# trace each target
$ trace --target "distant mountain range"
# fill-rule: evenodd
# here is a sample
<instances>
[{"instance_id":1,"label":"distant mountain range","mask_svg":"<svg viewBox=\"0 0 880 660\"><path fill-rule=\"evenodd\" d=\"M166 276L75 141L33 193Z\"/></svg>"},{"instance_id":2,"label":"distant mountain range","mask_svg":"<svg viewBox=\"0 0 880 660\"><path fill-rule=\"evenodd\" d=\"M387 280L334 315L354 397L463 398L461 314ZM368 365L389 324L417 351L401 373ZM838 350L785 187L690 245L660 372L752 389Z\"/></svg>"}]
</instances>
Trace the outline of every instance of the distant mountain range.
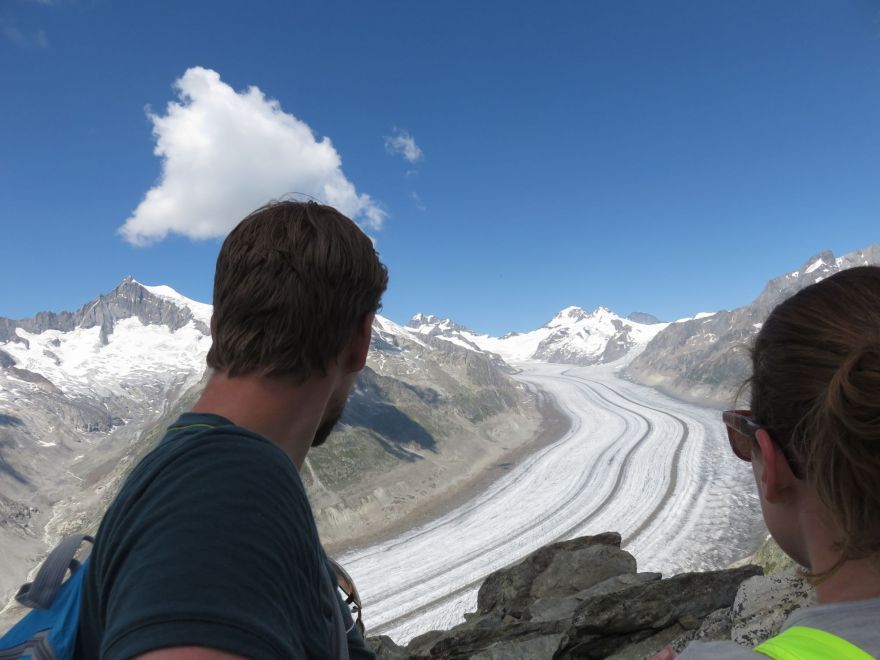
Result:
<instances>
[{"instance_id":1,"label":"distant mountain range","mask_svg":"<svg viewBox=\"0 0 880 660\"><path fill-rule=\"evenodd\" d=\"M495 354L510 364L533 360L586 366L620 361L621 375L638 383L658 388L680 399L717 406L730 406L736 392L749 373L748 347L764 321L775 306L800 289L841 270L861 265L880 265L880 243L837 257L827 250L808 259L802 267L771 280L751 304L730 311L702 312L692 317L664 323L649 314L637 312L624 318L601 306L589 313L578 307L567 307L541 328L522 334L512 333L499 337L478 334L452 320L423 314L416 314L406 325L420 335L437 338L475 351Z\"/></svg>"},{"instance_id":2,"label":"distant mountain range","mask_svg":"<svg viewBox=\"0 0 880 660\"><path fill-rule=\"evenodd\" d=\"M589 313L578 307L567 307L542 327L527 333L511 333L498 338L487 335L479 335L454 321L421 314L414 316L407 325L420 335L438 338L478 352L494 353L511 363L533 360L549 362L585 365L610 362L623 357L634 348L643 346L668 325L657 321L656 317L638 313L624 319L602 306Z\"/></svg>"},{"instance_id":3,"label":"distant mountain range","mask_svg":"<svg viewBox=\"0 0 880 660\"><path fill-rule=\"evenodd\" d=\"M512 377L518 363L534 360L582 365L616 363L622 376L682 398L725 407L748 372L747 347L773 306L797 290L847 267L880 263L880 244L836 258L828 251L811 258L800 269L773 279L750 306L664 323L644 312L622 317L601 306L591 312L569 306L535 331L498 337L480 335L451 320L418 314L404 326L377 315L368 365L360 377L332 442L310 454L303 473L326 543L346 544L425 512L432 499L462 490L480 473L538 434L545 419L540 396ZM9 594L50 545L70 531L94 528L115 489L135 462L155 445L165 427L194 402L205 383L211 307L188 299L166 286L145 286L128 277L114 289L71 312L44 312L23 320L0 319L0 547L6 568L0 572L0 596Z\"/></svg>"},{"instance_id":4,"label":"distant mountain range","mask_svg":"<svg viewBox=\"0 0 880 660\"><path fill-rule=\"evenodd\" d=\"M167 425L194 403L206 380L205 356L210 345L211 306L193 301L164 286L145 286L130 278L73 312L45 312L23 320L0 319L0 550L4 555L4 570L0 572L0 596L11 592L46 549L67 533L95 528L106 505L130 468L155 445ZM467 350L417 333L378 316L374 325L371 353L332 441L311 454L303 472L325 543L351 542L360 533L379 531L415 512L433 497L461 486L474 467L489 463L510 448L533 437L542 423L535 394L509 376L511 369L496 356Z\"/></svg>"}]
</instances>

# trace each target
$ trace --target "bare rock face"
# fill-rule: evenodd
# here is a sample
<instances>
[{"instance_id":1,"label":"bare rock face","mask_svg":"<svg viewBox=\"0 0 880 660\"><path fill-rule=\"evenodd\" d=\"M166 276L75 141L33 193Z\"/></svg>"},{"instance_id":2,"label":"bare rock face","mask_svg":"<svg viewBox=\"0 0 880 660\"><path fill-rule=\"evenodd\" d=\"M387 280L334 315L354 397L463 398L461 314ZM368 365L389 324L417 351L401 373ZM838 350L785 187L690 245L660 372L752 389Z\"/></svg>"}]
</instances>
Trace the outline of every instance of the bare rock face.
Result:
<instances>
[{"instance_id":1,"label":"bare rock face","mask_svg":"<svg viewBox=\"0 0 880 660\"><path fill-rule=\"evenodd\" d=\"M709 572L683 574L664 580L629 587L587 600L578 607L555 658L604 658L671 628L675 632L699 628L708 615L732 603L742 581L759 573L758 567L748 566L743 568Z\"/></svg>"},{"instance_id":2,"label":"bare rock face","mask_svg":"<svg viewBox=\"0 0 880 660\"><path fill-rule=\"evenodd\" d=\"M527 620L531 618L530 606L552 599L572 596L612 577L627 573L636 573L636 563L632 555L620 549L620 535L609 533L556 543L540 549L512 567L495 572L486 578L478 594L478 614L489 614L493 612Z\"/></svg>"},{"instance_id":3,"label":"bare rock face","mask_svg":"<svg viewBox=\"0 0 880 660\"><path fill-rule=\"evenodd\" d=\"M395 660L437 658L494 660L528 658L644 658L679 638L695 639L699 633L728 635L732 625L730 612L739 584L761 571L753 566L721 571L680 575L664 580L658 573L637 573L635 559L620 547L620 535L609 533L555 543L538 550L519 563L488 576L479 590L477 612L465 615L466 621L450 630L426 632L402 648L386 637L370 639L379 658Z\"/></svg>"},{"instance_id":4,"label":"bare rock face","mask_svg":"<svg viewBox=\"0 0 880 660\"><path fill-rule=\"evenodd\" d=\"M798 291L835 273L855 266L880 264L880 243L837 258L828 250L811 258L799 269L769 281L759 296L749 305L732 310L670 324L656 335L625 370L626 376L639 383L659 388L678 398L729 407L739 387L750 374L748 349L764 321L776 305Z\"/></svg>"},{"instance_id":5,"label":"bare rock face","mask_svg":"<svg viewBox=\"0 0 880 660\"><path fill-rule=\"evenodd\" d=\"M815 590L791 569L783 574L768 576L757 576L745 581L741 586L734 602L731 614L732 624L731 637L733 641L746 646L754 646L778 633L789 614L796 609L816 604Z\"/></svg>"},{"instance_id":6,"label":"bare rock face","mask_svg":"<svg viewBox=\"0 0 880 660\"><path fill-rule=\"evenodd\" d=\"M0 317L0 342L22 340L14 334L17 327L33 334L39 334L48 330L71 331L78 327L87 328L100 326L102 342L106 343L106 338L113 332L115 325L119 320L136 317L145 325L165 325L173 332L194 321L204 334L210 334L204 322L194 319L192 312L184 306L178 305L152 293L132 278L127 276L116 288L88 303L75 312L41 312L30 318L17 321Z\"/></svg>"}]
</instances>

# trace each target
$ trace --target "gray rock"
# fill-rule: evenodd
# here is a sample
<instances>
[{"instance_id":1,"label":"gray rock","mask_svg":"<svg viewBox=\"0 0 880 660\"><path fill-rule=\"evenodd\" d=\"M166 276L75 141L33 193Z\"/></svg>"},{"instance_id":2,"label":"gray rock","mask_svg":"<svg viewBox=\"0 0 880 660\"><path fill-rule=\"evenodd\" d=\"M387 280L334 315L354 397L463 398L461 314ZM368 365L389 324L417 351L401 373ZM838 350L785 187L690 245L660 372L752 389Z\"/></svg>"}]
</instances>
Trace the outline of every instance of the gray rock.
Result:
<instances>
[{"instance_id":1,"label":"gray rock","mask_svg":"<svg viewBox=\"0 0 880 660\"><path fill-rule=\"evenodd\" d=\"M636 570L636 560L631 554L612 545L589 545L582 548L574 548L567 552L557 553L545 570L538 574L533 581L530 591L532 597L539 598L549 595L567 595L583 591L622 574L634 574Z\"/></svg>"},{"instance_id":2,"label":"gray rock","mask_svg":"<svg viewBox=\"0 0 880 660\"><path fill-rule=\"evenodd\" d=\"M553 596L558 598L572 595L612 576L627 572L635 573L635 561L630 554L620 550L620 534L607 533L602 535L584 537L552 544L536 551L514 566L497 571L486 578L478 593L478 614L487 614L492 611L522 619L526 617L530 604L536 599L549 594L552 590Z\"/></svg>"},{"instance_id":3,"label":"gray rock","mask_svg":"<svg viewBox=\"0 0 880 660\"><path fill-rule=\"evenodd\" d=\"M732 608L728 607L716 611L708 615L697 630L690 630L675 638L670 644L678 654L692 641L730 641L732 626ZM659 645L654 652L659 651L664 645Z\"/></svg>"},{"instance_id":4,"label":"gray rock","mask_svg":"<svg viewBox=\"0 0 880 660\"><path fill-rule=\"evenodd\" d=\"M403 660L407 658L406 649L396 644L390 637L382 635L383 636L371 637L367 639L368 644L376 654L378 660Z\"/></svg>"},{"instance_id":5,"label":"gray rock","mask_svg":"<svg viewBox=\"0 0 880 660\"><path fill-rule=\"evenodd\" d=\"M605 657L629 645L648 639L661 630L677 624L683 629L699 627L699 623L709 614L732 604L742 580L760 573L759 567L747 567L702 573L681 574L672 578L629 587L586 600L578 609L557 653L558 658L584 657L593 658Z\"/></svg>"},{"instance_id":6,"label":"gray rock","mask_svg":"<svg viewBox=\"0 0 880 660\"><path fill-rule=\"evenodd\" d=\"M517 564L489 576L478 594L479 611L466 615L466 621L449 631L432 631L415 638L404 648L383 637L370 640L380 659L395 660L415 660L437 658L483 660L501 660L527 658L615 658L619 660L634 660L649 657L670 643L679 649L692 640L728 639L731 627L731 607L741 581L760 573L758 567L750 566L714 572L685 574L664 580L656 573L636 573L626 554L618 548L619 534L605 534L553 544L539 550ZM600 574L619 572L600 580Z\"/></svg>"},{"instance_id":7,"label":"gray rock","mask_svg":"<svg viewBox=\"0 0 880 660\"><path fill-rule=\"evenodd\" d=\"M661 573L626 573L611 577L573 595L558 597L560 596L547 595L537 600L529 607L527 618L534 621L547 621L559 619L570 619L577 608L587 599L620 590L634 585L643 584L661 579Z\"/></svg>"},{"instance_id":8,"label":"gray rock","mask_svg":"<svg viewBox=\"0 0 880 660\"><path fill-rule=\"evenodd\" d=\"M733 602L740 584L747 578L758 574L761 569L751 566L741 568L700 573L686 573L668 579L630 587L590 599L583 604L573 618L574 627L586 631L619 632L623 633L650 628L656 629L663 628L685 617L702 619L715 610L725 607Z\"/></svg>"},{"instance_id":9,"label":"gray rock","mask_svg":"<svg viewBox=\"0 0 880 660\"><path fill-rule=\"evenodd\" d=\"M13 367L16 363L14 359L9 354L4 351L0 350L0 368L6 368Z\"/></svg>"},{"instance_id":10,"label":"gray rock","mask_svg":"<svg viewBox=\"0 0 880 660\"><path fill-rule=\"evenodd\" d=\"M533 637L519 642L513 641L504 641L493 644L487 648L470 656L470 660L521 660L525 658L551 658L559 644L563 633L549 635Z\"/></svg>"},{"instance_id":11,"label":"gray rock","mask_svg":"<svg viewBox=\"0 0 880 660\"><path fill-rule=\"evenodd\" d=\"M731 639L740 644L751 647L757 645L779 632L783 623L791 612L801 607L808 607L815 604L815 590L792 569L786 573L770 576L755 576L743 582L738 591L732 609L732 624Z\"/></svg>"},{"instance_id":12,"label":"gray rock","mask_svg":"<svg viewBox=\"0 0 880 660\"><path fill-rule=\"evenodd\" d=\"M523 649L543 648L549 652L545 657L550 656L564 634L566 621L536 623L532 622L506 621L503 625L482 626L466 623L447 631L438 637L421 636L413 640L406 648L407 658L434 657L461 659L479 657L537 657L528 655L515 655ZM551 641L555 641L556 646L548 648Z\"/></svg>"},{"instance_id":13,"label":"gray rock","mask_svg":"<svg viewBox=\"0 0 880 660\"><path fill-rule=\"evenodd\" d=\"M675 624L639 642L627 645L611 655L606 657L610 660L641 660L652 656L666 646L671 644L674 640L684 632L684 627L679 624Z\"/></svg>"}]
</instances>

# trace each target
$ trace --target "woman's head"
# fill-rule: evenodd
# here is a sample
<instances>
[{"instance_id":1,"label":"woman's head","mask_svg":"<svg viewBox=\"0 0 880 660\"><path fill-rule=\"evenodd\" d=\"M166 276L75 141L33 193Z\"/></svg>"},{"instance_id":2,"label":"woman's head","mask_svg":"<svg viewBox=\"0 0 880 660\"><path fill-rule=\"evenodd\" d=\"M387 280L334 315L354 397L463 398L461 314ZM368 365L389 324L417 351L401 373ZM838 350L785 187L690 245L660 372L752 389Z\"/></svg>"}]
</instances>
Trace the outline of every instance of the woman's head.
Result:
<instances>
[{"instance_id":1,"label":"woman's head","mask_svg":"<svg viewBox=\"0 0 880 660\"><path fill-rule=\"evenodd\" d=\"M811 483L839 529L839 549L842 559L857 559L880 553L880 267L866 266L843 271L804 289L776 307L761 328L752 351L753 374L750 379L752 416L765 428L791 464L792 471Z\"/></svg>"}]
</instances>

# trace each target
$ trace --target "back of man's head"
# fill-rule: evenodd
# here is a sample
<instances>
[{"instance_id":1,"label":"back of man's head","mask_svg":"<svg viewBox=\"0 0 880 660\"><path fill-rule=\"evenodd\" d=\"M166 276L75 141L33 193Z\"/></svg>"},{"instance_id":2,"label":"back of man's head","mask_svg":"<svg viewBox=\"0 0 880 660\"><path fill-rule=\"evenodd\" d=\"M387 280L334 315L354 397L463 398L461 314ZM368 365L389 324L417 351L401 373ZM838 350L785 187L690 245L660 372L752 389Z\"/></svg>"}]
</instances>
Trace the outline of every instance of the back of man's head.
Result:
<instances>
[{"instance_id":1,"label":"back of man's head","mask_svg":"<svg viewBox=\"0 0 880 660\"><path fill-rule=\"evenodd\" d=\"M355 223L331 207L311 202L283 201L268 204L246 217L226 238L217 260L213 298L213 344L207 356L208 365L232 377L248 374L288 378L300 383L313 376L321 376L340 353L364 315L377 311L387 284L387 270L379 260L371 241Z\"/></svg>"}]
</instances>

